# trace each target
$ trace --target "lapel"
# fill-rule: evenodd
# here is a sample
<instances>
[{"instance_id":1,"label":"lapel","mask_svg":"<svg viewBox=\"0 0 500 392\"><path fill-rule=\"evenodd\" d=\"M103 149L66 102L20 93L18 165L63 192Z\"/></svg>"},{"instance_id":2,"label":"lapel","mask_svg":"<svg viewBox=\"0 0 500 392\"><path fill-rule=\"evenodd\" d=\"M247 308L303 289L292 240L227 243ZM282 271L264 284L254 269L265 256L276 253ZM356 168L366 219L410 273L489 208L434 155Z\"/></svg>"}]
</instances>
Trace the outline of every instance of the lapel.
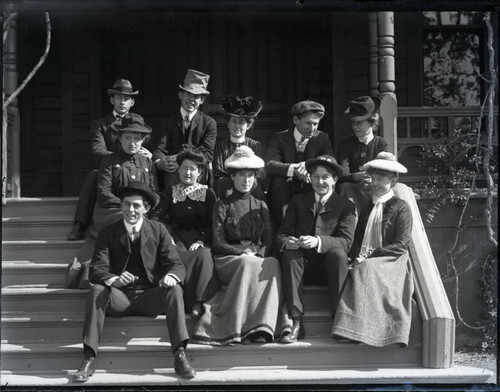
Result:
<instances>
[{"instance_id":1,"label":"lapel","mask_svg":"<svg viewBox=\"0 0 500 392\"><path fill-rule=\"evenodd\" d=\"M290 128L292 129L289 129L285 136L284 150L286 163L287 162L293 163L295 160L295 155L296 151L295 142L293 134L294 132L294 128Z\"/></svg>"},{"instance_id":2,"label":"lapel","mask_svg":"<svg viewBox=\"0 0 500 392\"><path fill-rule=\"evenodd\" d=\"M149 240L150 242L152 238L152 229L149 221L145 218L144 217L143 223L141 229L140 238L141 254L143 258L143 262L147 263L147 258L145 254L148 244Z\"/></svg>"},{"instance_id":3,"label":"lapel","mask_svg":"<svg viewBox=\"0 0 500 392\"><path fill-rule=\"evenodd\" d=\"M383 213L383 219L382 217L383 222L385 222L389 219L395 214L396 210L395 206L398 200L396 197L393 197L387 201L384 206Z\"/></svg>"},{"instance_id":4,"label":"lapel","mask_svg":"<svg viewBox=\"0 0 500 392\"><path fill-rule=\"evenodd\" d=\"M308 214L309 218L314 219L315 207L315 193L314 191L312 192L308 192L306 197L305 204L306 209L308 212Z\"/></svg>"},{"instance_id":5,"label":"lapel","mask_svg":"<svg viewBox=\"0 0 500 392\"><path fill-rule=\"evenodd\" d=\"M127 260L130 255L131 251L129 236L125 226L122 219L122 221L117 230L116 235L118 238L119 243L122 245L125 250L127 254Z\"/></svg>"},{"instance_id":6,"label":"lapel","mask_svg":"<svg viewBox=\"0 0 500 392\"><path fill-rule=\"evenodd\" d=\"M179 111L175 113L175 123L179 132L182 134L183 134L183 120L181 115Z\"/></svg>"}]
</instances>

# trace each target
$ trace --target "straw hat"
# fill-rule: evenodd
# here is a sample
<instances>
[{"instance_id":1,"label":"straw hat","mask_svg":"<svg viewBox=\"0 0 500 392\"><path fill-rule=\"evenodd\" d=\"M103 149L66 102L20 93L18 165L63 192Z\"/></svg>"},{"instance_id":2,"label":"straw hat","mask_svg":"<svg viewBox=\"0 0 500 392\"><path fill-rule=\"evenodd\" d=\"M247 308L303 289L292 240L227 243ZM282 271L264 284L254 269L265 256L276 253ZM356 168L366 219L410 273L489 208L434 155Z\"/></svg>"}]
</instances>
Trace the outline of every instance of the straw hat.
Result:
<instances>
[{"instance_id":1,"label":"straw hat","mask_svg":"<svg viewBox=\"0 0 500 392\"><path fill-rule=\"evenodd\" d=\"M233 154L225 160L224 165L226 169L242 170L247 169L256 170L260 169L264 167L264 161L260 157L256 156L254 152L250 147L246 146L241 146L236 148Z\"/></svg>"},{"instance_id":2,"label":"straw hat","mask_svg":"<svg viewBox=\"0 0 500 392\"><path fill-rule=\"evenodd\" d=\"M375 169L387 171L397 173L407 173L407 168L398 162L397 162L395 157L392 153L388 152L380 152L375 159L370 161L363 165L363 170L365 171L370 168Z\"/></svg>"}]
</instances>

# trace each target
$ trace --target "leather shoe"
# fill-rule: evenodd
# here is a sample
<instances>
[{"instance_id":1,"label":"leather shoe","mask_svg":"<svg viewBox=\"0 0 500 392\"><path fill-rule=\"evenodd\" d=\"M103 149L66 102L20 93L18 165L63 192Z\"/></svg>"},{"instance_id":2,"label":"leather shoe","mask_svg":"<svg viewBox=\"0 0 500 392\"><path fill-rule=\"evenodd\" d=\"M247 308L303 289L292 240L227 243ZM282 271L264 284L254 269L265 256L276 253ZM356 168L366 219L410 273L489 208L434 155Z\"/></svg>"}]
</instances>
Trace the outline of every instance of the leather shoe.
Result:
<instances>
[{"instance_id":1,"label":"leather shoe","mask_svg":"<svg viewBox=\"0 0 500 392\"><path fill-rule=\"evenodd\" d=\"M89 380L89 377L93 375L95 371L95 357L91 357L93 358L84 359L80 367L76 373L75 372L73 380L77 382L85 382Z\"/></svg>"},{"instance_id":2,"label":"leather shoe","mask_svg":"<svg viewBox=\"0 0 500 392\"><path fill-rule=\"evenodd\" d=\"M305 329L302 321L302 317L300 316L298 317L292 317L293 322L293 326L292 327L291 332L283 336L280 340L281 343L294 343L298 340L304 339L305 335Z\"/></svg>"},{"instance_id":3,"label":"leather shoe","mask_svg":"<svg viewBox=\"0 0 500 392\"><path fill-rule=\"evenodd\" d=\"M70 233L68 234L67 239L69 241L73 241L80 240L84 238L85 230L85 228L81 222L77 221L76 221Z\"/></svg>"},{"instance_id":4,"label":"leather shoe","mask_svg":"<svg viewBox=\"0 0 500 392\"><path fill-rule=\"evenodd\" d=\"M189 362L185 354L184 348L180 348L174 352L174 366L175 372L184 378L191 378L195 377L196 373L189 363Z\"/></svg>"}]
</instances>

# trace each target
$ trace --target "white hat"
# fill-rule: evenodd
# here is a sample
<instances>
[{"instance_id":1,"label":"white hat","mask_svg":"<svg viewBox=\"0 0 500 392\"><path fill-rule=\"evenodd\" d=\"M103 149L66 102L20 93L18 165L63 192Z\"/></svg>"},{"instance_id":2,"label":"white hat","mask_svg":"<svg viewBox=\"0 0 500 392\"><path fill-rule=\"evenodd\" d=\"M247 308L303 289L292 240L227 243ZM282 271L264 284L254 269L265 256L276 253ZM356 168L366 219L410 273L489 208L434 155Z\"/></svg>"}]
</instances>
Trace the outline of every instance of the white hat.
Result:
<instances>
[{"instance_id":1,"label":"white hat","mask_svg":"<svg viewBox=\"0 0 500 392\"><path fill-rule=\"evenodd\" d=\"M264 167L264 161L260 157L256 156L254 152L250 147L246 146L241 146L236 148L233 154L225 160L224 164L225 168L238 170L249 169L256 170Z\"/></svg>"},{"instance_id":2,"label":"white hat","mask_svg":"<svg viewBox=\"0 0 500 392\"><path fill-rule=\"evenodd\" d=\"M396 161L395 157L392 153L388 152L380 152L375 159L370 161L363 165L363 170L365 171L370 168L375 169L383 170L396 173L407 173L407 168L398 162Z\"/></svg>"}]
</instances>

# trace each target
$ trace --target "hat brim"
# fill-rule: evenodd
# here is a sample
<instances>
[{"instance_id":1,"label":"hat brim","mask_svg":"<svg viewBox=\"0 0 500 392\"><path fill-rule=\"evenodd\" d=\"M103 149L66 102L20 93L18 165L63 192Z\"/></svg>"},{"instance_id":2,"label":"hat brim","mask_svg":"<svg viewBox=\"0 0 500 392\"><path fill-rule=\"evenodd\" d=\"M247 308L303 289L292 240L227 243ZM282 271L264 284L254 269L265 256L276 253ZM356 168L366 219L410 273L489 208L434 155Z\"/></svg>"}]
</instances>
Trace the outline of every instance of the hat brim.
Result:
<instances>
[{"instance_id":1,"label":"hat brim","mask_svg":"<svg viewBox=\"0 0 500 392\"><path fill-rule=\"evenodd\" d=\"M210 92L207 90L203 88L185 88L184 86L180 85L179 84L179 88L185 91L189 92L193 94L202 95L210 95Z\"/></svg>"},{"instance_id":2,"label":"hat brim","mask_svg":"<svg viewBox=\"0 0 500 392\"><path fill-rule=\"evenodd\" d=\"M231 113L227 111L222 107L221 106L221 111L225 114L232 117L239 118L243 118L248 119L257 117L260 112L262 109L261 107L258 111L247 114L237 114Z\"/></svg>"},{"instance_id":3,"label":"hat brim","mask_svg":"<svg viewBox=\"0 0 500 392\"><path fill-rule=\"evenodd\" d=\"M135 91L130 92L126 92L113 89L108 89L107 92L108 96L112 96L114 94L120 94L124 95L133 96L138 95L139 91L138 90L134 92Z\"/></svg>"},{"instance_id":4,"label":"hat brim","mask_svg":"<svg viewBox=\"0 0 500 392\"><path fill-rule=\"evenodd\" d=\"M257 156L249 157L239 157L235 159L231 156L225 161L224 165L226 169L239 170L258 170L264 167L264 162L261 158Z\"/></svg>"},{"instance_id":5,"label":"hat brim","mask_svg":"<svg viewBox=\"0 0 500 392\"><path fill-rule=\"evenodd\" d=\"M116 126L116 123L112 123L110 127L114 130L118 132L133 132L137 133L148 134L152 133L152 128L146 125L142 126L138 126L130 127L120 128Z\"/></svg>"},{"instance_id":6,"label":"hat brim","mask_svg":"<svg viewBox=\"0 0 500 392\"><path fill-rule=\"evenodd\" d=\"M381 104L381 102L380 98L376 97L371 97L374 103L374 109L366 114L365 115L357 116L350 114L350 107L348 107L344 113L345 114L353 121L362 121L368 119L374 115L379 109Z\"/></svg>"},{"instance_id":7,"label":"hat brim","mask_svg":"<svg viewBox=\"0 0 500 392\"><path fill-rule=\"evenodd\" d=\"M314 158L315 159L310 159L306 161L305 166L306 170L310 173L311 166L314 166L315 164L319 164L323 166L328 166L335 170L339 178L343 176L344 172L344 171L343 167L336 163L327 161L322 159L318 159Z\"/></svg>"},{"instance_id":8,"label":"hat brim","mask_svg":"<svg viewBox=\"0 0 500 392\"><path fill-rule=\"evenodd\" d=\"M128 187L123 187L119 189L118 194L118 196L122 201L124 197L123 195L127 192L136 193L144 197L150 204L150 209L154 208L159 200L154 193L148 190L132 187L130 187L126 186Z\"/></svg>"},{"instance_id":9,"label":"hat brim","mask_svg":"<svg viewBox=\"0 0 500 392\"><path fill-rule=\"evenodd\" d=\"M365 171L370 168L375 169L391 172L403 174L408 172L407 168L398 162L397 161L393 161L382 159L376 159L371 161L370 161L363 165L363 170Z\"/></svg>"}]
</instances>

